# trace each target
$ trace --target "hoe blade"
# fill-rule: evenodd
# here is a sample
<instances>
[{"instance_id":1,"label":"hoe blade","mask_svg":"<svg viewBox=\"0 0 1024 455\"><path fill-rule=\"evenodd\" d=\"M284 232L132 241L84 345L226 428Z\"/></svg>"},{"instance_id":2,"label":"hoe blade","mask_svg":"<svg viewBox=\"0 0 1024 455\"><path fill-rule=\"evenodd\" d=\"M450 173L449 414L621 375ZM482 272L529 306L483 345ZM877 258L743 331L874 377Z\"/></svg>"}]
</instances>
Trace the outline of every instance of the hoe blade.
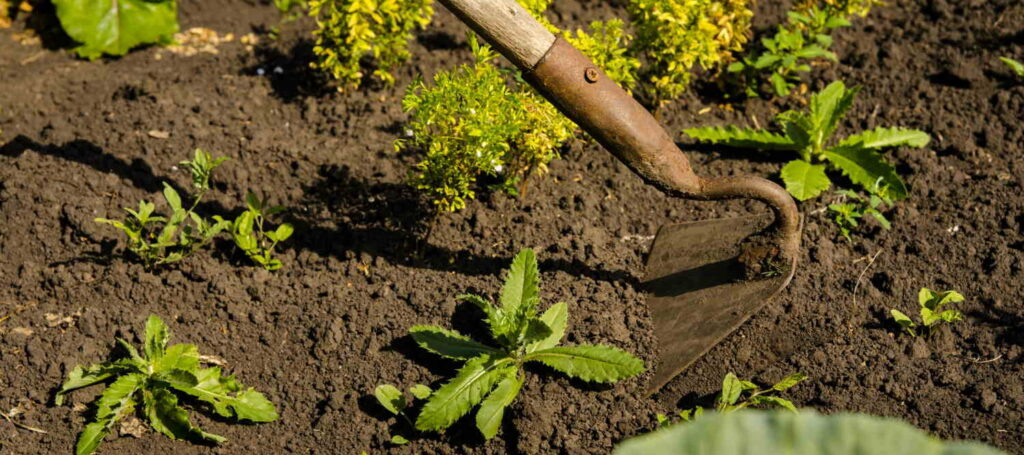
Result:
<instances>
[{"instance_id":1,"label":"hoe blade","mask_svg":"<svg viewBox=\"0 0 1024 455\"><path fill-rule=\"evenodd\" d=\"M744 266L738 262L741 242L751 235L759 232L772 222L772 216L764 215L667 225L660 228L654 241L647 263L647 273L643 284L658 343L659 362L645 393L653 394L743 323L763 306L767 300L787 285L794 274L795 264L791 264L778 276L755 280L744 280Z\"/></svg>"}]
</instances>

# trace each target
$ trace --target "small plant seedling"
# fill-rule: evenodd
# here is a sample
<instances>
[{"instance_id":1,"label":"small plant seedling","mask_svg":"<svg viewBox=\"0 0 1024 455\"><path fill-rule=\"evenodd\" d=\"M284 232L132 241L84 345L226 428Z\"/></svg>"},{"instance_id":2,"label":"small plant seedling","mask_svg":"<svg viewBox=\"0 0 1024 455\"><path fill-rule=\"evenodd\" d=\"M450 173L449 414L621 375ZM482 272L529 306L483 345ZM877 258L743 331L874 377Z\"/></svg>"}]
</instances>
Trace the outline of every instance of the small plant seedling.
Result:
<instances>
[{"instance_id":1,"label":"small plant seedling","mask_svg":"<svg viewBox=\"0 0 1024 455\"><path fill-rule=\"evenodd\" d=\"M247 210L237 217L232 224L231 234L236 245L251 259L269 271L280 269L282 265L281 261L273 257L273 251L278 244L290 238L294 231L293 225L286 223L282 223L274 230L265 230L267 218L287 210L281 206L268 206L266 200L260 200L254 193L248 193L246 197Z\"/></svg>"},{"instance_id":2,"label":"small plant seedling","mask_svg":"<svg viewBox=\"0 0 1024 455\"><path fill-rule=\"evenodd\" d=\"M947 305L965 301L965 297L956 291L951 290L937 293L927 288L921 288L918 298L920 307L921 322L920 326L905 314L895 309L890 310L891 316L906 332L915 337L922 333L929 339L936 327L944 323L951 323L962 320L962 312L955 310L942 310Z\"/></svg>"},{"instance_id":3,"label":"small plant seedling","mask_svg":"<svg viewBox=\"0 0 1024 455\"><path fill-rule=\"evenodd\" d=\"M838 226L843 237L852 242L851 233L853 229L859 226L861 219L865 216L871 216L886 230L891 229L891 224L881 211L884 205L892 206L892 200L883 194L879 194L875 192L869 193L866 197L857 192L849 190L840 190L836 192L841 198L838 202L829 205L828 210L833 217L833 221Z\"/></svg>"},{"instance_id":4,"label":"small plant seedling","mask_svg":"<svg viewBox=\"0 0 1024 455\"><path fill-rule=\"evenodd\" d=\"M480 343L455 331L435 326L415 326L410 329L411 335L419 346L436 355L464 363L455 377L431 395L417 417L416 429L422 431L439 431L449 427L479 404L475 419L477 428L487 440L493 438L499 430L506 407L513 403L523 384L523 363L538 362L569 376L591 382L612 383L640 374L644 370L643 361L617 348L601 345L559 346L568 324L568 306L564 303L556 303L538 317L539 291L539 273L534 251L525 248L514 259L501 293L498 306L479 296L468 295L459 297L476 305L486 314L486 323L495 345Z\"/></svg>"},{"instance_id":5,"label":"small plant seedling","mask_svg":"<svg viewBox=\"0 0 1024 455\"><path fill-rule=\"evenodd\" d=\"M1001 57L1000 60L1011 69L1016 76L1021 79L1024 79L1024 64L1016 60L1009 58L1005 57Z\"/></svg>"},{"instance_id":6,"label":"small plant seedling","mask_svg":"<svg viewBox=\"0 0 1024 455\"><path fill-rule=\"evenodd\" d=\"M729 372L723 380L722 389L716 401L716 411L721 412L731 412L751 406L766 406L783 408L796 413L797 409L792 402L776 395L785 391L808 378L804 374L798 373L791 374L767 389L762 389L752 382L741 380L734 374Z\"/></svg>"},{"instance_id":7,"label":"small plant seedling","mask_svg":"<svg viewBox=\"0 0 1024 455\"><path fill-rule=\"evenodd\" d=\"M125 207L128 217L123 220L114 220L98 218L94 221L111 225L122 230L128 236L128 249L137 255L147 267L180 261L206 245L215 237L232 224L218 216L206 219L198 215L195 210L210 187L210 180L214 169L226 160L226 158L214 158L207 152L197 148L192 161L184 161L179 164L190 170L195 194L191 205L186 209L183 205L182 198L174 188L165 183L163 193L164 198L171 211L171 217L165 217L155 214L155 204L141 200L137 211Z\"/></svg>"},{"instance_id":8,"label":"small plant seedling","mask_svg":"<svg viewBox=\"0 0 1024 455\"><path fill-rule=\"evenodd\" d=\"M410 405L402 391L393 385L389 384L384 384L377 387L374 392L374 396L382 407L392 414L402 419L401 422L406 426L409 431L415 431L415 425L406 412ZM416 384L407 390L413 396L415 400L425 400L429 398L433 391L430 387L422 384ZM407 444L410 440L396 431L392 436L391 443L397 445Z\"/></svg>"},{"instance_id":9,"label":"small plant seedling","mask_svg":"<svg viewBox=\"0 0 1024 455\"><path fill-rule=\"evenodd\" d=\"M173 36L179 29L177 18L178 2L174 0L129 0L107 1L53 0L57 17L68 36L82 44L74 49L80 57L93 60L104 55L120 56L126 54L131 49L144 44L169 44L173 42Z\"/></svg>"},{"instance_id":10,"label":"small plant seedling","mask_svg":"<svg viewBox=\"0 0 1024 455\"><path fill-rule=\"evenodd\" d=\"M76 455L92 454L120 420L133 414L138 407L152 429L170 438L219 444L226 441L225 437L205 432L192 424L186 410L179 405L179 394L206 403L219 416L236 421L269 422L279 419L274 405L253 388L245 388L231 376L224 376L220 367L199 368L200 358L197 347L189 344L168 345L171 333L160 318L152 316L147 319L143 353L139 353L133 345L122 339L116 340L129 356L114 361L82 367L77 365L56 395L55 404L60 406L70 391L104 382L110 383L96 401L94 420L86 426L80 435L76 447Z\"/></svg>"},{"instance_id":11,"label":"small plant seedling","mask_svg":"<svg viewBox=\"0 0 1024 455\"><path fill-rule=\"evenodd\" d=\"M677 414L679 422L686 423L701 417L704 413L704 408L700 406L696 406L695 408L679 411ZM659 428L663 428L671 425L674 423L672 418L663 414L657 414L656 417Z\"/></svg>"},{"instance_id":12,"label":"small plant seedling","mask_svg":"<svg viewBox=\"0 0 1024 455\"><path fill-rule=\"evenodd\" d=\"M787 111L775 117L783 133L732 126L695 128L684 130L686 134L700 141L740 148L776 151L796 151L801 157L782 167L781 176L790 194L802 201L816 197L831 186L832 182L826 174L826 166L841 172L853 182L869 190L880 188L877 193L893 200L900 200L908 195L907 188L893 166L882 157L878 150L900 146L923 147L930 143L929 135L919 130L881 127L849 136L832 145L831 139L840 122L852 105L859 88L847 88L842 81L835 81L811 98L809 112Z\"/></svg>"}]
</instances>

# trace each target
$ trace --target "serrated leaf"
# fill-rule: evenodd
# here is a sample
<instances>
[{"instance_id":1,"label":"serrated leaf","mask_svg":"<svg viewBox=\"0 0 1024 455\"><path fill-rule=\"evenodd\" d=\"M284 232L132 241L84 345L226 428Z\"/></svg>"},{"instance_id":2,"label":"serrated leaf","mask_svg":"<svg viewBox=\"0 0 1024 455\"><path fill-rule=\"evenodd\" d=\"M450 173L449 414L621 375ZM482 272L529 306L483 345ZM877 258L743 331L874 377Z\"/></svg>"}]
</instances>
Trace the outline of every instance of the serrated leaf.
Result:
<instances>
[{"instance_id":1,"label":"serrated leaf","mask_svg":"<svg viewBox=\"0 0 1024 455\"><path fill-rule=\"evenodd\" d=\"M840 142L840 146L858 146L870 149L877 149L893 147L906 146L918 148L926 146L930 141L930 136L922 131L912 129L880 127L849 136Z\"/></svg>"},{"instance_id":2,"label":"serrated leaf","mask_svg":"<svg viewBox=\"0 0 1024 455\"><path fill-rule=\"evenodd\" d=\"M788 376L782 380L772 386L772 390L779 391L784 391L807 379L807 376L801 373L795 373Z\"/></svg>"},{"instance_id":3,"label":"serrated leaf","mask_svg":"<svg viewBox=\"0 0 1024 455\"><path fill-rule=\"evenodd\" d=\"M482 356L470 360L459 370L456 376L433 393L421 411L416 421L416 428L421 431L441 430L450 426L460 418L466 414L490 392L494 386L504 375L506 370L515 367L508 359L494 360L487 356Z\"/></svg>"},{"instance_id":4,"label":"serrated leaf","mask_svg":"<svg viewBox=\"0 0 1024 455\"><path fill-rule=\"evenodd\" d=\"M206 432L192 425L189 419L187 411L178 405L178 399L172 392L162 388L157 388L152 390L147 390L143 393L145 415L152 428L172 439L190 440L195 442L208 441L216 443L222 443L226 441L224 437Z\"/></svg>"},{"instance_id":5,"label":"serrated leaf","mask_svg":"<svg viewBox=\"0 0 1024 455\"><path fill-rule=\"evenodd\" d=\"M83 58L94 59L104 54L117 56L125 54L134 47L144 44L170 42L174 34L178 32L177 11L177 2L172 0L53 0L57 16L65 32L74 40L83 44L74 50Z\"/></svg>"},{"instance_id":6,"label":"serrated leaf","mask_svg":"<svg viewBox=\"0 0 1024 455\"><path fill-rule=\"evenodd\" d=\"M520 307L531 305L535 306L539 298L539 272L535 254L531 248L521 250L514 259L511 265L501 292L500 301L501 309L510 315L519 312Z\"/></svg>"},{"instance_id":7,"label":"serrated leaf","mask_svg":"<svg viewBox=\"0 0 1024 455\"><path fill-rule=\"evenodd\" d=\"M199 382L195 375L189 372L181 370L168 370L155 373L150 376L150 381L159 381L178 389L184 388L193 387Z\"/></svg>"},{"instance_id":8,"label":"serrated leaf","mask_svg":"<svg viewBox=\"0 0 1024 455\"><path fill-rule=\"evenodd\" d=\"M904 199L908 194L907 189L894 167L887 163L881 155L874 151L856 146L837 146L824 151L824 157L852 181L869 190L875 187L880 178L883 185L888 187L888 194L895 200Z\"/></svg>"},{"instance_id":9,"label":"serrated leaf","mask_svg":"<svg viewBox=\"0 0 1024 455\"><path fill-rule=\"evenodd\" d=\"M405 398L401 391L394 386L389 384L383 384L376 387L374 391L374 395L380 405L393 414L397 415L405 409L406 405Z\"/></svg>"},{"instance_id":10,"label":"serrated leaf","mask_svg":"<svg viewBox=\"0 0 1024 455\"><path fill-rule=\"evenodd\" d=\"M176 344L166 349L165 353L161 359L154 363L154 371L180 370L188 372L194 375L198 369L199 363L199 354L196 346L189 344Z\"/></svg>"},{"instance_id":11,"label":"serrated leaf","mask_svg":"<svg viewBox=\"0 0 1024 455\"><path fill-rule=\"evenodd\" d=\"M520 344L531 345L547 338L552 335L553 331L541 320L536 318L528 320L528 324Z\"/></svg>"},{"instance_id":12,"label":"serrated leaf","mask_svg":"<svg viewBox=\"0 0 1024 455\"><path fill-rule=\"evenodd\" d=\"M74 390L96 384L104 381L118 374L122 374L133 369L127 364L108 363L106 364L95 364L87 367L77 366L70 372L68 378L62 385L60 389L56 394L54 404L58 406L62 405L67 393Z\"/></svg>"},{"instance_id":13,"label":"serrated leaf","mask_svg":"<svg viewBox=\"0 0 1024 455\"><path fill-rule=\"evenodd\" d=\"M525 356L524 361L537 361L572 377L587 381L607 383L614 382L637 375L644 371L643 361L626 352L613 347L602 345L583 345L585 346L557 347L537 351Z\"/></svg>"},{"instance_id":14,"label":"serrated leaf","mask_svg":"<svg viewBox=\"0 0 1024 455\"><path fill-rule=\"evenodd\" d=\"M481 355L494 354L497 350L479 343L457 332L439 327L418 325L410 328L410 334L420 347L440 356L452 359L470 359Z\"/></svg>"},{"instance_id":15,"label":"serrated leaf","mask_svg":"<svg viewBox=\"0 0 1024 455\"><path fill-rule=\"evenodd\" d=\"M825 166L813 164L802 160L795 160L790 162L782 168L780 175L785 184L787 191L797 199L803 201L816 197L831 186L831 182L825 173Z\"/></svg>"},{"instance_id":16,"label":"serrated leaf","mask_svg":"<svg viewBox=\"0 0 1024 455\"><path fill-rule=\"evenodd\" d=\"M144 350L146 358L151 362L158 362L164 355L166 347L171 335L169 330L160 318L151 315L147 320L145 331L145 335Z\"/></svg>"},{"instance_id":17,"label":"serrated leaf","mask_svg":"<svg viewBox=\"0 0 1024 455\"><path fill-rule=\"evenodd\" d=\"M130 374L118 377L101 395L97 402L97 410L95 416L95 421L87 425L80 435L76 447L76 455L84 455L91 454L99 445L115 423L134 407L133 396L145 380L144 376L140 374Z\"/></svg>"},{"instance_id":18,"label":"serrated leaf","mask_svg":"<svg viewBox=\"0 0 1024 455\"><path fill-rule=\"evenodd\" d=\"M223 376L219 366L199 370L196 376L198 383L193 387L174 388L213 405L214 410L221 416L255 422L268 422L277 420L278 415L273 404L260 393L251 388L243 390L241 385L231 376Z\"/></svg>"},{"instance_id":19,"label":"serrated leaf","mask_svg":"<svg viewBox=\"0 0 1024 455\"><path fill-rule=\"evenodd\" d=\"M540 350L551 348L557 346L561 341L564 336L567 325L568 315L568 311L567 304L560 302L551 306L539 319L550 329L550 334L543 339L527 346L526 352L531 353Z\"/></svg>"},{"instance_id":20,"label":"serrated leaf","mask_svg":"<svg viewBox=\"0 0 1024 455\"><path fill-rule=\"evenodd\" d=\"M409 388L409 392L417 399L425 399L429 398L433 391L430 387L423 384L416 384Z\"/></svg>"},{"instance_id":21,"label":"serrated leaf","mask_svg":"<svg viewBox=\"0 0 1024 455\"><path fill-rule=\"evenodd\" d=\"M799 148L788 137L766 131L738 127L733 125L725 126L718 126L687 129L683 130L685 134L702 142L708 142L736 148L751 148L763 150L795 150Z\"/></svg>"},{"instance_id":22,"label":"serrated leaf","mask_svg":"<svg viewBox=\"0 0 1024 455\"><path fill-rule=\"evenodd\" d=\"M751 405L768 405L780 407L795 413L799 412L794 404L789 400L779 397L767 395L754 396L750 401Z\"/></svg>"},{"instance_id":23,"label":"serrated leaf","mask_svg":"<svg viewBox=\"0 0 1024 455\"><path fill-rule=\"evenodd\" d=\"M843 81L836 81L829 84L825 89L811 96L810 109L810 117L813 127L811 131L812 141L820 147L825 145L846 113L852 106L855 96L861 90L857 87L847 89Z\"/></svg>"},{"instance_id":24,"label":"serrated leaf","mask_svg":"<svg viewBox=\"0 0 1024 455\"><path fill-rule=\"evenodd\" d=\"M736 403L744 389L742 382L734 373L730 372L726 374L723 380L721 391L717 400L720 406L732 405Z\"/></svg>"},{"instance_id":25,"label":"serrated leaf","mask_svg":"<svg viewBox=\"0 0 1024 455\"><path fill-rule=\"evenodd\" d=\"M519 393L522 383L515 369L511 369L509 375L503 378L482 403L476 415L476 425L486 440L493 438L499 430L506 407L512 403Z\"/></svg>"}]
</instances>

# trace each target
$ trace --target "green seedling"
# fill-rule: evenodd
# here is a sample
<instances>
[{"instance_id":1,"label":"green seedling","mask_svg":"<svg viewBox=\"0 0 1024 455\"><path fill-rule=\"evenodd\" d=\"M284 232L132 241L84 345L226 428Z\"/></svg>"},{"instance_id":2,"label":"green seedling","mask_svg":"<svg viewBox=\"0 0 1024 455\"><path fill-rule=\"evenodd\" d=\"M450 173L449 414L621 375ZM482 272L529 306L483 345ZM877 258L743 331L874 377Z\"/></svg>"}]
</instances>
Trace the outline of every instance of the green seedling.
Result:
<instances>
[{"instance_id":1,"label":"green seedling","mask_svg":"<svg viewBox=\"0 0 1024 455\"><path fill-rule=\"evenodd\" d=\"M840 122L851 107L859 88L847 88L843 82L837 81L811 97L809 113L792 110L777 115L776 121L781 127L782 133L733 126L696 128L684 130L686 134L700 141L738 148L778 151L793 151L799 153L799 159L790 162L781 169L781 177L791 195L802 201L816 197L833 185L826 173L827 168L839 171L852 181L868 190L880 187L885 198L899 200L908 196L907 188L893 166L888 163L879 152L883 149L904 146L921 148L930 142L929 135L919 130L881 127L851 135L833 144L832 137Z\"/></svg>"},{"instance_id":2,"label":"green seedling","mask_svg":"<svg viewBox=\"0 0 1024 455\"><path fill-rule=\"evenodd\" d=\"M405 425L409 431L415 431L415 425L406 411L410 406L405 394L398 388L390 384L384 384L377 387L374 392L374 395L380 405L390 413L400 418L403 425ZM407 390L412 395L415 400L425 400L429 398L433 391L430 387L422 384L416 384ZM390 440L392 444L399 445L403 445L408 443L409 439L396 432L395 432Z\"/></svg>"},{"instance_id":3,"label":"green seedling","mask_svg":"<svg viewBox=\"0 0 1024 455\"><path fill-rule=\"evenodd\" d=\"M238 216L232 224L231 235L236 245L252 260L266 269L271 271L280 269L282 265L281 261L273 257L274 250L277 245L291 237L294 231L293 225L286 223L282 223L274 230L268 230L266 224L268 218L286 210L283 206L269 206L265 200L261 200L254 193L248 193L246 197L247 210Z\"/></svg>"},{"instance_id":4,"label":"green seedling","mask_svg":"<svg viewBox=\"0 0 1024 455\"><path fill-rule=\"evenodd\" d=\"M871 216L886 230L891 229L891 223L880 210L885 206L891 206L893 201L886 196L884 191L872 191L866 197L857 192L849 190L840 190L835 193L840 196L840 200L828 206L828 210L834 222L838 226L843 237L852 242L851 234L852 230L859 226L861 219L865 216Z\"/></svg>"},{"instance_id":5,"label":"green seedling","mask_svg":"<svg viewBox=\"0 0 1024 455\"><path fill-rule=\"evenodd\" d=\"M748 39L753 14L750 9L748 0L628 0L626 6L637 36L631 46L631 54L644 57L647 64L643 72L649 96L657 105L676 98L687 89L692 79L692 69L697 65L706 70L713 70L733 59L732 53L741 50Z\"/></svg>"},{"instance_id":6,"label":"green seedling","mask_svg":"<svg viewBox=\"0 0 1024 455\"><path fill-rule=\"evenodd\" d=\"M1024 79L1024 64L1016 60L1009 58L1005 57L1001 57L1000 60L1011 69L1016 76L1021 79Z\"/></svg>"},{"instance_id":7,"label":"green seedling","mask_svg":"<svg viewBox=\"0 0 1024 455\"><path fill-rule=\"evenodd\" d=\"M965 301L964 296L957 292L952 290L937 293L927 288L921 288L918 298L920 307L919 311L921 319L920 326L905 314L895 309L890 310L891 316L906 332L915 337L923 333L926 338L930 337L938 326L944 323L952 323L963 319L962 312L955 310L943 310L943 307L952 303L959 303Z\"/></svg>"},{"instance_id":8,"label":"green seedling","mask_svg":"<svg viewBox=\"0 0 1024 455\"><path fill-rule=\"evenodd\" d=\"M606 21L594 21L589 24L590 34L578 28L574 34L564 33L565 38L604 71L608 77L628 91L632 90L636 85L641 62L629 52L629 46L634 38L625 31L625 23L617 18Z\"/></svg>"},{"instance_id":9,"label":"green seedling","mask_svg":"<svg viewBox=\"0 0 1024 455\"><path fill-rule=\"evenodd\" d=\"M704 408L700 406L696 406L695 408L679 411L677 415L680 423L687 423L699 418L704 415ZM659 428L663 428L671 425L675 423L672 418L663 414L657 414L656 417Z\"/></svg>"},{"instance_id":10,"label":"green seedling","mask_svg":"<svg viewBox=\"0 0 1024 455\"><path fill-rule=\"evenodd\" d=\"M95 219L96 222L108 224L120 229L128 236L128 249L138 256L147 267L177 262L189 256L206 245L221 232L230 227L231 223L218 216L206 219L197 214L195 210L210 187L210 180L214 169L226 160L226 158L214 158L207 152L197 148L192 161L184 161L179 163L191 172L193 187L196 191L192 203L186 209L183 205L182 198L174 188L165 183L163 193L164 198L171 211L171 217L166 217L155 214L155 204L141 200L137 211L125 207L128 217L123 220L113 220L102 218Z\"/></svg>"},{"instance_id":11,"label":"green seedling","mask_svg":"<svg viewBox=\"0 0 1024 455\"><path fill-rule=\"evenodd\" d=\"M76 455L92 454L120 420L134 414L138 408L152 429L170 438L218 444L227 441L224 437L206 432L193 425L186 410L179 405L179 395L207 404L219 416L235 421L270 422L279 419L274 405L253 388L245 388L231 376L224 376L220 367L200 368L200 356L196 346L188 344L169 345L170 331L158 317L152 316L147 320L143 353L139 353L133 345L122 339L116 340L129 356L117 360L85 367L76 365L56 395L55 404L61 405L70 391L100 383L110 383L96 401L94 419L80 434L76 447Z\"/></svg>"},{"instance_id":12,"label":"green seedling","mask_svg":"<svg viewBox=\"0 0 1024 455\"><path fill-rule=\"evenodd\" d=\"M793 412L797 412L796 406L790 401L777 395L785 391L808 378L800 373L791 374L767 389L762 389L752 382L741 380L734 374L729 372L723 380L722 389L716 401L716 410L721 413L726 412L731 412L751 406L763 406L783 408Z\"/></svg>"},{"instance_id":13,"label":"green seedling","mask_svg":"<svg viewBox=\"0 0 1024 455\"><path fill-rule=\"evenodd\" d=\"M372 57L376 67L372 75L390 86L395 80L392 72L410 57L409 42L417 29L423 29L430 23L433 12L433 0L309 0L309 15L316 20L318 28L314 33L316 43L313 50L316 58L311 67L324 71L342 84L339 89L356 87L362 82L364 74L360 61L367 57Z\"/></svg>"},{"instance_id":14,"label":"green seedling","mask_svg":"<svg viewBox=\"0 0 1024 455\"><path fill-rule=\"evenodd\" d=\"M422 431L439 431L449 427L479 404L475 419L477 428L487 440L493 438L498 432L506 407L513 403L523 384L523 364L530 362L538 362L574 378L592 382L611 383L635 376L644 370L643 361L617 348L601 345L559 346L568 324L568 306L564 303L556 303L538 317L539 291L539 275L536 258L532 250L526 249L517 255L510 268L497 306L479 296L468 295L459 297L476 305L487 315L485 320L494 344L480 343L455 331L435 326L415 326L410 329L411 336L420 347L442 357L464 363L455 377L432 394L418 415L416 429Z\"/></svg>"},{"instance_id":15,"label":"green seedling","mask_svg":"<svg viewBox=\"0 0 1024 455\"><path fill-rule=\"evenodd\" d=\"M82 44L74 49L80 57L93 60L104 55L119 56L138 46L148 44L169 44L173 42L173 36L179 29L177 18L178 1L174 0L125 0L109 1L53 0L57 17L68 36Z\"/></svg>"}]
</instances>

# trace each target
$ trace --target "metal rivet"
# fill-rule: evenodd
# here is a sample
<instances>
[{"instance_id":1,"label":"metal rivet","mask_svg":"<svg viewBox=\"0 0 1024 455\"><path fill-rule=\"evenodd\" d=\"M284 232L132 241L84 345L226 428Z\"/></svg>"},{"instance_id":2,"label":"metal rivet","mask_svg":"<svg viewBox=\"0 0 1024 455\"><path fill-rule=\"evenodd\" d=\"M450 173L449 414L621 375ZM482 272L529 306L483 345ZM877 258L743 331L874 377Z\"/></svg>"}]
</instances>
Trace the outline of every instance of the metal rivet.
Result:
<instances>
[{"instance_id":1,"label":"metal rivet","mask_svg":"<svg viewBox=\"0 0 1024 455\"><path fill-rule=\"evenodd\" d=\"M590 83L596 83L599 77L599 73L596 68L592 67L586 68L584 74L585 80Z\"/></svg>"}]
</instances>

